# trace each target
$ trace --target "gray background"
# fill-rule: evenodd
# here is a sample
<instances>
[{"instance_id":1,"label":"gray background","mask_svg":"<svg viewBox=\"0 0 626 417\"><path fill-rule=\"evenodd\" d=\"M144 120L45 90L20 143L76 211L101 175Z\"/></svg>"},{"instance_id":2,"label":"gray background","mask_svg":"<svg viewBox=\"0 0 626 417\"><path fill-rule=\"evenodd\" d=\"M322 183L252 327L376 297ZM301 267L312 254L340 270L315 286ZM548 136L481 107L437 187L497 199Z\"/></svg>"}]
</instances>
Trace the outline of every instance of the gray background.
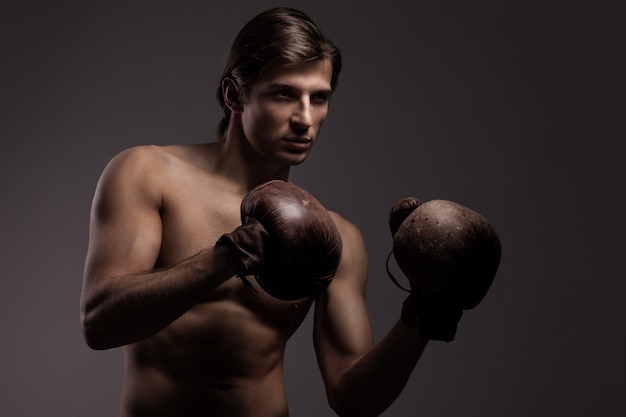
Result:
<instances>
[{"instance_id":1,"label":"gray background","mask_svg":"<svg viewBox=\"0 0 626 417\"><path fill-rule=\"evenodd\" d=\"M625 97L624 26L617 2L508 2L333 1L290 1L310 14L344 52L345 69L321 138L309 161L293 170L293 180L313 192L326 205L362 227L372 264L367 299L379 340L396 320L404 294L390 283L383 270L391 242L386 224L388 210L398 198L414 194L422 199L448 198L469 206L489 217L499 232L505 249L501 267L491 290L480 306L464 315L455 343L431 343L403 393L384 416L624 416L626 384L624 197L623 154ZM229 45L239 28L257 12L283 3L271 1L66 1L1 3L1 141L2 145L0 220L2 248L0 378L0 416L113 416L117 413L122 375L120 350L97 352L87 349L80 334L78 305L87 239L88 213L95 184L107 160L128 146L211 141L219 114L213 95ZM292 416L330 416L311 345L310 316L288 346L286 375Z\"/></svg>"}]
</instances>

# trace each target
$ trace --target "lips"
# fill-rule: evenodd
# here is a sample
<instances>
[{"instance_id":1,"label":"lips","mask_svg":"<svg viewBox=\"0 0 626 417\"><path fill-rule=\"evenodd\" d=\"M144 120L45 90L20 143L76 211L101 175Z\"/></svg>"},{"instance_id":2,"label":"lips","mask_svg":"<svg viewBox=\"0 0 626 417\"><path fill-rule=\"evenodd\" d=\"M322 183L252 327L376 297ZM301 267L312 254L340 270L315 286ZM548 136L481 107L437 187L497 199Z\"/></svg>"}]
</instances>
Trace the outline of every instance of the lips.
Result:
<instances>
[{"instance_id":1,"label":"lips","mask_svg":"<svg viewBox=\"0 0 626 417\"><path fill-rule=\"evenodd\" d=\"M288 137L283 140L288 150L299 152L308 150L310 148L313 141L311 137Z\"/></svg>"}]
</instances>

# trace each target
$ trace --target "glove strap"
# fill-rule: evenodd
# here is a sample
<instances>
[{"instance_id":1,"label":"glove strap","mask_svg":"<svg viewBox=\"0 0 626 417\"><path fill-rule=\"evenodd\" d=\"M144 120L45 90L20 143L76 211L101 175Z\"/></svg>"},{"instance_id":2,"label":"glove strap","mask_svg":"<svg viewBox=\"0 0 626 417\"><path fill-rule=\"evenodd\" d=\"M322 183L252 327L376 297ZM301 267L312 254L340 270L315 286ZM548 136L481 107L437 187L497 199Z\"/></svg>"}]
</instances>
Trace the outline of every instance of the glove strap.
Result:
<instances>
[{"instance_id":1,"label":"glove strap","mask_svg":"<svg viewBox=\"0 0 626 417\"><path fill-rule=\"evenodd\" d=\"M392 255L393 255L393 249L389 254L386 261L386 270L388 275L394 284L399 288L405 291L410 293L412 291L411 290L401 285L391 272L389 267L389 263Z\"/></svg>"}]
</instances>

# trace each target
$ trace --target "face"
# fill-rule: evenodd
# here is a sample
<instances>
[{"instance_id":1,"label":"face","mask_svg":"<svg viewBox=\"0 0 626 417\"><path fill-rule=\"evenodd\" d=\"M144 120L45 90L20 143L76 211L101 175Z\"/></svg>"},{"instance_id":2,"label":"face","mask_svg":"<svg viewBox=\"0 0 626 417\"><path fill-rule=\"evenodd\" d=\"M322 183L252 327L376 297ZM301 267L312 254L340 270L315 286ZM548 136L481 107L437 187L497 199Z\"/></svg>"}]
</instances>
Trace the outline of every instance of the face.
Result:
<instances>
[{"instance_id":1,"label":"face","mask_svg":"<svg viewBox=\"0 0 626 417\"><path fill-rule=\"evenodd\" d=\"M251 87L249 93L243 103L241 116L243 132L249 144L263 157L274 163L293 165L303 162L309 154L327 115L331 93L330 85L332 66L329 60L322 60L303 64L293 68L277 68L266 71Z\"/></svg>"}]
</instances>

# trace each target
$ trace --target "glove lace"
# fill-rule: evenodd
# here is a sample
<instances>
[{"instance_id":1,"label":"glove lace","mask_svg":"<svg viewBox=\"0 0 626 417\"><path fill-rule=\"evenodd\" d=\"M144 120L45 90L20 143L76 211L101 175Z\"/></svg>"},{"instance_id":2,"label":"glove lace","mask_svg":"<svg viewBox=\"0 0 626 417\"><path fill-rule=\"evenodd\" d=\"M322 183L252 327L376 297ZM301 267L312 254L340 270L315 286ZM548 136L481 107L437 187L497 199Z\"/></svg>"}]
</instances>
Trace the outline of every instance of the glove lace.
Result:
<instances>
[{"instance_id":1,"label":"glove lace","mask_svg":"<svg viewBox=\"0 0 626 417\"><path fill-rule=\"evenodd\" d=\"M402 286L391 272L389 267L389 263L391 258L393 254L393 250L392 250L387 257L386 264L386 270L388 275L394 284L399 288L405 291L410 293L412 291L411 290Z\"/></svg>"}]
</instances>

